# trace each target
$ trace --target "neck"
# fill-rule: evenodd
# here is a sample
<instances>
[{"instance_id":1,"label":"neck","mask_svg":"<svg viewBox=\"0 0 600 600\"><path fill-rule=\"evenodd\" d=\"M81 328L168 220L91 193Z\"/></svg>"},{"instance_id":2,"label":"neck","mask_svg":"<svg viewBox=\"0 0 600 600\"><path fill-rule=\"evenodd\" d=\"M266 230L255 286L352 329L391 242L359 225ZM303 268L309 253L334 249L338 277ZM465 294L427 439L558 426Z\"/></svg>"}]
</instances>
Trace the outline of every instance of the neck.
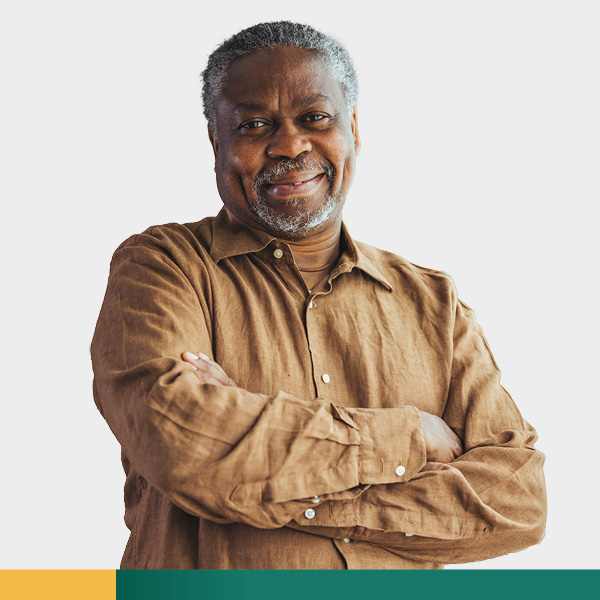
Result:
<instances>
[{"instance_id":1,"label":"neck","mask_svg":"<svg viewBox=\"0 0 600 600\"><path fill-rule=\"evenodd\" d=\"M337 263L340 253L341 225L341 214L327 225L325 229L306 237L295 240L284 240L290 247L296 264L304 279L309 289L313 288L321 281L327 277ZM229 217L234 222L239 221L230 211L226 209Z\"/></svg>"},{"instance_id":2,"label":"neck","mask_svg":"<svg viewBox=\"0 0 600 600\"><path fill-rule=\"evenodd\" d=\"M314 235L304 238L287 242L293 254L295 262L301 272L308 272L327 271L327 275L335 265L339 257L340 249L341 220L339 220L326 229Z\"/></svg>"}]
</instances>

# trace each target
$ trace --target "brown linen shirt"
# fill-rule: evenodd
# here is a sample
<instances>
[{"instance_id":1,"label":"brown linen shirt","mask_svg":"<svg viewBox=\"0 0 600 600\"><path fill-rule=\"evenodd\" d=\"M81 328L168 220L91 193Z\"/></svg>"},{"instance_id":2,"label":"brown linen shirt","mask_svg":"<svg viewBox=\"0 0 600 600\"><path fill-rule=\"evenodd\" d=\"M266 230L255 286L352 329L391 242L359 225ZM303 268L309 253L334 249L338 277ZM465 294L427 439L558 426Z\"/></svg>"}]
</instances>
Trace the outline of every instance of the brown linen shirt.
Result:
<instances>
[{"instance_id":1,"label":"brown linen shirt","mask_svg":"<svg viewBox=\"0 0 600 600\"><path fill-rule=\"evenodd\" d=\"M353 241L343 227L341 256L326 285L308 292L288 246L264 232L231 224L224 210L217 216L193 224L156 226L123 242L113 256L107 290L92 343L95 402L121 445L125 474L125 522L131 531L121 568L237 568L248 569L441 568L442 564L479 560L518 550L541 541L546 514L542 454L533 448L536 436L499 382L500 374L471 310L459 301L448 275L413 265L397 256ZM418 408L442 417L463 440L465 453L450 464L427 462ZM206 385L180 355L187 350L211 355L237 383L237 387Z\"/></svg>"}]
</instances>

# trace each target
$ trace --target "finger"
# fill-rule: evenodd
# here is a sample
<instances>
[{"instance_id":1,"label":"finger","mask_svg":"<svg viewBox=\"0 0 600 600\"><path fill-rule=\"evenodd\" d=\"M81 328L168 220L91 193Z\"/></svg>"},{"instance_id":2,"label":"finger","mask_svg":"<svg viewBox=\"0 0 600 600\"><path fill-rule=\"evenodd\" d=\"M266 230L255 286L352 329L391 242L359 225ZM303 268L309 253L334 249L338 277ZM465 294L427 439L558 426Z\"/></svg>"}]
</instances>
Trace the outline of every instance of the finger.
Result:
<instances>
[{"instance_id":1,"label":"finger","mask_svg":"<svg viewBox=\"0 0 600 600\"><path fill-rule=\"evenodd\" d=\"M203 364L203 361L191 353L183 353L182 358L192 366L203 383L208 384L222 386L227 385L220 380L214 377L206 364Z\"/></svg>"},{"instance_id":2,"label":"finger","mask_svg":"<svg viewBox=\"0 0 600 600\"><path fill-rule=\"evenodd\" d=\"M229 377L217 363L211 360L200 352L198 356L190 352L184 352L181 357L187 362L193 366L196 370L200 371L208 378L215 381L220 385L227 386L236 386L235 382Z\"/></svg>"},{"instance_id":3,"label":"finger","mask_svg":"<svg viewBox=\"0 0 600 600\"><path fill-rule=\"evenodd\" d=\"M229 377L222 367L217 362L213 360L209 357L201 352L198 353L199 358L209 365L213 369L215 369L219 372L213 374L225 385L236 386L235 381ZM218 378L218 373L222 373L223 379Z\"/></svg>"},{"instance_id":4,"label":"finger","mask_svg":"<svg viewBox=\"0 0 600 600\"><path fill-rule=\"evenodd\" d=\"M219 381L223 385L235 386L235 383L216 362L211 360L205 355L200 353L199 361L196 364L198 368L203 370Z\"/></svg>"},{"instance_id":5,"label":"finger","mask_svg":"<svg viewBox=\"0 0 600 600\"><path fill-rule=\"evenodd\" d=\"M217 362L213 360L208 356L202 353L203 352L198 352L198 357L217 369L224 375L227 376L227 375L223 369Z\"/></svg>"},{"instance_id":6,"label":"finger","mask_svg":"<svg viewBox=\"0 0 600 600\"><path fill-rule=\"evenodd\" d=\"M456 456L462 455L464 451L463 447L463 444L461 439L451 428L450 430L452 433L452 449Z\"/></svg>"},{"instance_id":7,"label":"finger","mask_svg":"<svg viewBox=\"0 0 600 600\"><path fill-rule=\"evenodd\" d=\"M221 369L217 368L218 365L213 361L207 360L204 354L200 353L199 355L189 352L184 352L181 357L196 369L200 370L217 379L220 380L224 377L224 373Z\"/></svg>"},{"instance_id":8,"label":"finger","mask_svg":"<svg viewBox=\"0 0 600 600\"><path fill-rule=\"evenodd\" d=\"M200 370L197 370L196 372L198 376L204 384L208 384L217 386L222 387L224 387L224 384L223 384L209 374L205 373Z\"/></svg>"},{"instance_id":9,"label":"finger","mask_svg":"<svg viewBox=\"0 0 600 600\"><path fill-rule=\"evenodd\" d=\"M197 367L195 365L196 360L198 360L198 357L192 353L188 352L183 352L181 356L184 361L188 363L197 371Z\"/></svg>"}]
</instances>

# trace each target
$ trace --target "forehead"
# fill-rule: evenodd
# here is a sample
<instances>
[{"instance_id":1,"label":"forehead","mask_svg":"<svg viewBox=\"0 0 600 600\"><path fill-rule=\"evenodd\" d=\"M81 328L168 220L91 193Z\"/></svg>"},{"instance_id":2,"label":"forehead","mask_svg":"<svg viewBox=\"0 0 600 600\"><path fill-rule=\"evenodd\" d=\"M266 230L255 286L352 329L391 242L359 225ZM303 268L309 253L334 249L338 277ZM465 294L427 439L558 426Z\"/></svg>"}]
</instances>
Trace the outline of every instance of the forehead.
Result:
<instances>
[{"instance_id":1,"label":"forehead","mask_svg":"<svg viewBox=\"0 0 600 600\"><path fill-rule=\"evenodd\" d=\"M317 51L287 46L278 46L274 48L264 48L234 60L228 68L224 84L218 102L233 106L239 103L281 104L292 103L305 97L326 96L335 104L345 104L344 92L340 83L334 76L324 57Z\"/></svg>"}]
</instances>

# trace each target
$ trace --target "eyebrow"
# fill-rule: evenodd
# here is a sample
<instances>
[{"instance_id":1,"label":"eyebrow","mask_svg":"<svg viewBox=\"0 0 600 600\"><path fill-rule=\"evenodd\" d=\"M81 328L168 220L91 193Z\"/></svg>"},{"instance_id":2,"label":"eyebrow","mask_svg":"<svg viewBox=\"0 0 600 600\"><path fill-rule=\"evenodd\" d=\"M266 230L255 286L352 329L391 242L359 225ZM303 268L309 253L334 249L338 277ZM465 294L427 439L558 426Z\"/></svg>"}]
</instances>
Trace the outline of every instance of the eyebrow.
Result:
<instances>
[{"instance_id":1,"label":"eyebrow","mask_svg":"<svg viewBox=\"0 0 600 600\"><path fill-rule=\"evenodd\" d=\"M299 100L293 102L293 106L303 106L312 104L319 101L329 101L330 99L329 97L323 94L319 93L315 93Z\"/></svg>"},{"instance_id":2,"label":"eyebrow","mask_svg":"<svg viewBox=\"0 0 600 600\"><path fill-rule=\"evenodd\" d=\"M266 103L257 103L239 102L234 106L233 111L236 112L244 110L252 111L265 112L269 110L269 105ZM294 100L291 105L295 107L309 105L319 101L330 101L329 97L320 93L316 93L300 99Z\"/></svg>"}]
</instances>

